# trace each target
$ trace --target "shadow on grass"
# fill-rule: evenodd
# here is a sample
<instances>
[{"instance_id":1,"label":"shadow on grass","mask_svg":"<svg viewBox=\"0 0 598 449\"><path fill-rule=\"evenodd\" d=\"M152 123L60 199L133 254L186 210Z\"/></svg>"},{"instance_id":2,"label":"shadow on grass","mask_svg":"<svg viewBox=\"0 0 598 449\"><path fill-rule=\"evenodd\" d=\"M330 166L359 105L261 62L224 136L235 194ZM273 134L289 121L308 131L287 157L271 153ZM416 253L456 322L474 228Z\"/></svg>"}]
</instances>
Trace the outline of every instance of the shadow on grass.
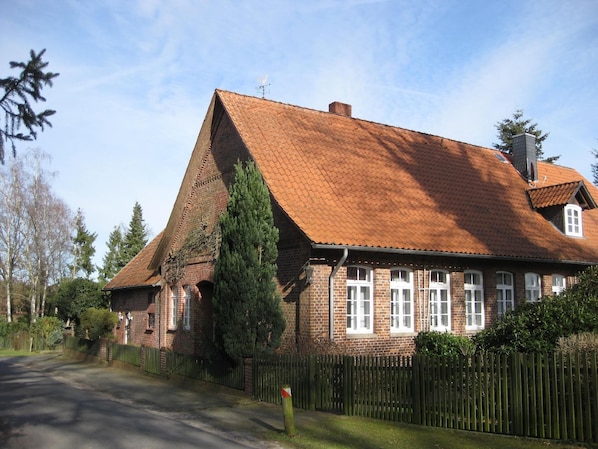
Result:
<instances>
[{"instance_id":1,"label":"shadow on grass","mask_svg":"<svg viewBox=\"0 0 598 449\"><path fill-rule=\"evenodd\" d=\"M553 441L482 433L405 424L400 424L363 418L340 416L324 418L301 428L297 428L298 437L290 438L278 429L274 429L268 438L282 443L287 447L307 449L393 449L399 447L414 449L543 449L549 448L562 449L597 448L598 445L578 445Z\"/></svg>"}]
</instances>

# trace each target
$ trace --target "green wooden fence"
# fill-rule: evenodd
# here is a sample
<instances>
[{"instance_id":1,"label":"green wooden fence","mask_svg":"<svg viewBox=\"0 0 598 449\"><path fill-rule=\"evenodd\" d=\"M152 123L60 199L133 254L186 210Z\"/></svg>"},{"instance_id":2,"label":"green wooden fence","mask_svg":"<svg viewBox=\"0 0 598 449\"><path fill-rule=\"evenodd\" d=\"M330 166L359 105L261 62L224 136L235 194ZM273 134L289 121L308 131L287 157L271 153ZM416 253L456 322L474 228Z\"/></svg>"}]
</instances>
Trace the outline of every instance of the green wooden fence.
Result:
<instances>
[{"instance_id":1,"label":"green wooden fence","mask_svg":"<svg viewBox=\"0 0 598 449\"><path fill-rule=\"evenodd\" d=\"M112 360L115 360L123 362L128 363L135 366L141 366L141 347L137 346L112 343L111 345L112 355Z\"/></svg>"},{"instance_id":2,"label":"green wooden fence","mask_svg":"<svg viewBox=\"0 0 598 449\"><path fill-rule=\"evenodd\" d=\"M144 349L144 355L145 359L144 368L146 372L157 375L161 375L161 352L159 348L149 347L145 346Z\"/></svg>"},{"instance_id":3,"label":"green wooden fence","mask_svg":"<svg viewBox=\"0 0 598 449\"><path fill-rule=\"evenodd\" d=\"M596 353L571 355L539 354L516 354L511 356L490 354L455 359L422 357L308 356L285 356L259 355L254 358L253 370L254 396L264 401L280 403L280 387L285 384L291 385L294 405L299 408L333 411L353 415L456 429L524 436L591 442L598 442L598 366Z\"/></svg>"},{"instance_id":4,"label":"green wooden fence","mask_svg":"<svg viewBox=\"0 0 598 449\"><path fill-rule=\"evenodd\" d=\"M65 340L65 348L95 356L100 356L100 349L103 343L107 350L103 356L107 357L106 361L118 361L139 367L147 373L166 376L171 375L176 375L213 383L232 388L244 390L245 386L245 373L243 364L233 365L224 360L216 359L205 359L197 356L166 351L151 347L143 347L131 345L124 345L106 341L82 339L68 336ZM164 354L166 365L162 366L162 354Z\"/></svg>"},{"instance_id":5,"label":"green wooden fence","mask_svg":"<svg viewBox=\"0 0 598 449\"><path fill-rule=\"evenodd\" d=\"M191 378L218 384L227 387L244 390L244 375L243 364L239 364L234 366L221 360L208 360L197 356L166 351L166 367L167 373Z\"/></svg>"}]
</instances>

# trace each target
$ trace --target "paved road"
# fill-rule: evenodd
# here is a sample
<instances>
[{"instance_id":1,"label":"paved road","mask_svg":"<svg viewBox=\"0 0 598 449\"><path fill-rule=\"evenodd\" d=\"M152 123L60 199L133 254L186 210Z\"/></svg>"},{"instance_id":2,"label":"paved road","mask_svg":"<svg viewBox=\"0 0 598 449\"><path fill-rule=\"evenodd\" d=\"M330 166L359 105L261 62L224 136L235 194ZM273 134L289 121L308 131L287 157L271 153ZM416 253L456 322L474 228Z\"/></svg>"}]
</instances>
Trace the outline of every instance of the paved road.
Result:
<instances>
[{"instance_id":1,"label":"paved road","mask_svg":"<svg viewBox=\"0 0 598 449\"><path fill-rule=\"evenodd\" d=\"M55 356L0 358L0 447L4 449L42 449L47 448L72 449L90 449L103 448L118 449L207 448L275 448L276 444L259 441L255 434L265 430L283 431L279 424L282 418L278 407L256 403L241 395L204 387L200 391L177 388L164 381L105 367L70 360Z\"/></svg>"}]
</instances>

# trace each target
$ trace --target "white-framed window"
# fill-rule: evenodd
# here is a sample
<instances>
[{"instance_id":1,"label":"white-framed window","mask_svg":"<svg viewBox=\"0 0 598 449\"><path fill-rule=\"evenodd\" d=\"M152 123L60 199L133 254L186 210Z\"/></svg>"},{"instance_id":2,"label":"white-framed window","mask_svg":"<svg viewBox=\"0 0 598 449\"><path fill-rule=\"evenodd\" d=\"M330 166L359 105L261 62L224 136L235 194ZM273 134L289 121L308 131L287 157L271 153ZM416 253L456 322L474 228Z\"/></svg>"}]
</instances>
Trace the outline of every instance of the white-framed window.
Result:
<instances>
[{"instance_id":1,"label":"white-framed window","mask_svg":"<svg viewBox=\"0 0 598 449\"><path fill-rule=\"evenodd\" d=\"M450 313L451 313L450 294L450 278L449 273L443 270L432 270L430 273L430 301L429 305L430 315L430 329L442 331L450 330L451 326Z\"/></svg>"},{"instance_id":2,"label":"white-framed window","mask_svg":"<svg viewBox=\"0 0 598 449\"><path fill-rule=\"evenodd\" d=\"M552 293L555 295L559 295L566 287L566 277L560 274L553 274L552 277Z\"/></svg>"},{"instance_id":3,"label":"white-framed window","mask_svg":"<svg viewBox=\"0 0 598 449\"><path fill-rule=\"evenodd\" d=\"M169 326L170 329L176 329L178 321L178 287L174 286L171 289L170 307Z\"/></svg>"},{"instance_id":4,"label":"white-framed window","mask_svg":"<svg viewBox=\"0 0 598 449\"><path fill-rule=\"evenodd\" d=\"M500 271L496 273L497 278L496 281L497 299L498 317L501 317L505 313L514 309L514 290L513 273Z\"/></svg>"},{"instance_id":5,"label":"white-framed window","mask_svg":"<svg viewBox=\"0 0 598 449\"><path fill-rule=\"evenodd\" d=\"M483 276L481 272L477 271L465 271L464 276L465 306L466 304L466 329L471 330L484 329L484 301Z\"/></svg>"},{"instance_id":6,"label":"white-framed window","mask_svg":"<svg viewBox=\"0 0 598 449\"><path fill-rule=\"evenodd\" d=\"M369 268L353 266L347 267L347 304L346 325L347 333L373 333L373 289L372 270Z\"/></svg>"},{"instance_id":7,"label":"white-framed window","mask_svg":"<svg viewBox=\"0 0 598 449\"><path fill-rule=\"evenodd\" d=\"M183 327L186 331L190 329L191 306L192 296L192 291L191 286L188 285L184 287L184 296L183 319Z\"/></svg>"},{"instance_id":8,"label":"white-framed window","mask_svg":"<svg viewBox=\"0 0 598 449\"><path fill-rule=\"evenodd\" d=\"M539 274L535 273L525 273L525 290L526 300L529 302L535 302L539 300L541 296L541 278Z\"/></svg>"},{"instance_id":9,"label":"white-framed window","mask_svg":"<svg viewBox=\"0 0 598 449\"><path fill-rule=\"evenodd\" d=\"M413 311L413 274L412 270L406 269L396 269L391 271L390 276L391 302L391 331L398 332L413 332L414 328Z\"/></svg>"},{"instance_id":10,"label":"white-framed window","mask_svg":"<svg viewBox=\"0 0 598 449\"><path fill-rule=\"evenodd\" d=\"M582 214L582 210L580 206L573 204L569 204L564 207L565 233L568 237L569 236L583 237Z\"/></svg>"}]
</instances>

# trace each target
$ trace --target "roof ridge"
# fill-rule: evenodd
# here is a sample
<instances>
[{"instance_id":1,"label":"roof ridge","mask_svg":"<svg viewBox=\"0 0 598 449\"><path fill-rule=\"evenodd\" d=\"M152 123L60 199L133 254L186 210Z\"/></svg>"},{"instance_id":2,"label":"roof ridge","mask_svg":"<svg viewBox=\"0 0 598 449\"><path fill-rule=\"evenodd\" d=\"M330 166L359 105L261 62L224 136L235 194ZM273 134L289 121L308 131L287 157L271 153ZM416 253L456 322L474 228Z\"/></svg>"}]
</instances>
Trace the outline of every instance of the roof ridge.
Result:
<instances>
[{"instance_id":1,"label":"roof ridge","mask_svg":"<svg viewBox=\"0 0 598 449\"><path fill-rule=\"evenodd\" d=\"M319 114L323 114L326 116L334 116L340 119L347 119L367 123L374 125L408 132L452 142L494 152L498 152L502 153L500 150L455 139L431 133L416 130L396 125L389 124L352 116L346 116L329 112L324 110L316 109L311 107L301 106L276 100L265 98L221 89L217 89L214 91L218 94L223 93L226 95L232 95L246 98L258 101L264 101L300 110Z\"/></svg>"}]
</instances>

